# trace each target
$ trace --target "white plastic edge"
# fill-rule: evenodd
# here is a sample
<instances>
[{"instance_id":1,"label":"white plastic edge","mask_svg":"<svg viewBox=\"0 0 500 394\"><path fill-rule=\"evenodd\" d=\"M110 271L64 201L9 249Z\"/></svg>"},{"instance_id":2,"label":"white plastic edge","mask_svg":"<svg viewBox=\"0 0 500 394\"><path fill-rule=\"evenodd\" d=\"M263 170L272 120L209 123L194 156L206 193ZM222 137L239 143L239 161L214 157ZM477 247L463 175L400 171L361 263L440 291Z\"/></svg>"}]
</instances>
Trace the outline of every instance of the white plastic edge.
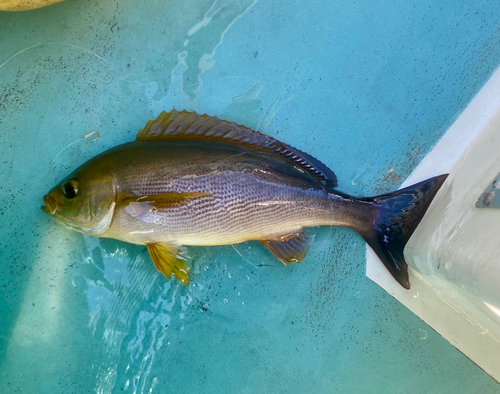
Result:
<instances>
[{"instance_id":1,"label":"white plastic edge","mask_svg":"<svg viewBox=\"0 0 500 394\"><path fill-rule=\"evenodd\" d=\"M367 245L367 276L418 316L492 377L500 382L500 338L497 333L484 328L485 325L470 316L478 316L475 310L468 310L454 301L452 296L448 297L446 292L440 292L439 279L429 278L411 268L412 263L408 259L411 290L404 290L392 277L372 250ZM453 167L462 160L472 142L485 137L484 133L492 133L492 127L487 127L490 120L500 119L500 69L498 69L428 155L424 159L401 187L407 186L437 175L450 172ZM491 326L491 321L487 321L486 326ZM485 179L485 185L492 180Z\"/></svg>"}]
</instances>

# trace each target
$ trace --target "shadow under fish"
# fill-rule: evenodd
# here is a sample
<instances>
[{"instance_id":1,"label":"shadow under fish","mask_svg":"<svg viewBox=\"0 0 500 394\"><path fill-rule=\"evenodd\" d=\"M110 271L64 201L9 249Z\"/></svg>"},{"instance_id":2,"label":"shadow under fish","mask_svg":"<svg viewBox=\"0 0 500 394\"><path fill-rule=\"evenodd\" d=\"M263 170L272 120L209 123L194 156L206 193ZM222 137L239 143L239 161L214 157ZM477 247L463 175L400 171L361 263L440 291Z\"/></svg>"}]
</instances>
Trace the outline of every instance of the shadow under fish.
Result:
<instances>
[{"instance_id":1,"label":"shadow under fish","mask_svg":"<svg viewBox=\"0 0 500 394\"><path fill-rule=\"evenodd\" d=\"M163 113L140 130L135 141L108 150L79 167L45 196L43 209L59 222L86 235L118 239L129 243L146 245L156 268L169 278L173 275L184 284L189 284L190 267L180 250L181 245L209 246L233 244L257 239L284 264L302 261L313 241L303 228L326 225L348 227L359 233L375 252L396 280L405 288L410 289L406 262L403 255L404 248L447 176L441 175L397 191L369 198L356 198L336 190L337 178L331 170L315 158L273 138L239 125L208 116L186 111Z\"/></svg>"}]
</instances>

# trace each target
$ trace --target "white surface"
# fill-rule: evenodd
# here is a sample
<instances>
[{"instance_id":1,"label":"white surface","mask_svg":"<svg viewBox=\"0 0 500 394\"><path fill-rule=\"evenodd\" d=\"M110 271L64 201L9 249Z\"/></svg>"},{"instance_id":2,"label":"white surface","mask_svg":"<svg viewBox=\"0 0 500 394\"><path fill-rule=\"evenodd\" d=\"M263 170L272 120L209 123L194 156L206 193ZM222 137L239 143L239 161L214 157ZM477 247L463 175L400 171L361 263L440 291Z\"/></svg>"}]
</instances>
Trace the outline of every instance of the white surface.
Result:
<instances>
[{"instance_id":1,"label":"white surface","mask_svg":"<svg viewBox=\"0 0 500 394\"><path fill-rule=\"evenodd\" d=\"M500 69L493 76L439 142L401 187L407 186L436 175L446 173L450 174L405 249L405 258L410 267L411 290L405 290L393 279L371 249L367 247L367 276L387 291L416 314L500 383L500 209L481 209L474 207L477 199L500 170Z\"/></svg>"}]
</instances>

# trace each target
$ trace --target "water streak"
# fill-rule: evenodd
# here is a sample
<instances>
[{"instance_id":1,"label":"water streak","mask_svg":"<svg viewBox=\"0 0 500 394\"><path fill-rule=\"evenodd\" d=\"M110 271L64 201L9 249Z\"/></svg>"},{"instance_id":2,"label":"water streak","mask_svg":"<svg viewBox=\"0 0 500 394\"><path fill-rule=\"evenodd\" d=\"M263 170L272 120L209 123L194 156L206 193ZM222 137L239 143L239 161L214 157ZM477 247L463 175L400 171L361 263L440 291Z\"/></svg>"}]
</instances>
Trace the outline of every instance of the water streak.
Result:
<instances>
[{"instance_id":1,"label":"water streak","mask_svg":"<svg viewBox=\"0 0 500 394\"><path fill-rule=\"evenodd\" d=\"M102 246L100 239L84 237L87 246L86 265L75 276L84 278L86 299L89 309L88 326L92 334L103 346L103 359L95 364L96 374L96 383L95 392L100 393L108 393L118 389L135 393L152 392L158 381L157 377L150 375L157 352L163 347L168 330L173 320L184 319L185 311L193 298L188 294L189 290L177 282L170 282L156 272L145 253L134 254L134 250L128 251L129 248L121 248L117 242ZM145 265L151 265L150 270Z\"/></svg>"}]
</instances>

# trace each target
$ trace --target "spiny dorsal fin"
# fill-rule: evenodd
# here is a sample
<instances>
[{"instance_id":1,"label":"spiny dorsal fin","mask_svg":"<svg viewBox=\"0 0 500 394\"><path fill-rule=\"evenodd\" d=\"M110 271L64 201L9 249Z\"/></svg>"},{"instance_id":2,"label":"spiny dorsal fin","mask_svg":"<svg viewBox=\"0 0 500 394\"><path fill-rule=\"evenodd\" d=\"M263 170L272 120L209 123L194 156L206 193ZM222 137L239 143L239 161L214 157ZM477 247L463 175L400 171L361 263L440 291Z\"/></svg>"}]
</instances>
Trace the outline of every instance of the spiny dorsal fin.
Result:
<instances>
[{"instance_id":1,"label":"spiny dorsal fin","mask_svg":"<svg viewBox=\"0 0 500 394\"><path fill-rule=\"evenodd\" d=\"M262 151L278 155L295 164L308 173L326 188L333 188L337 186L337 179L334 173L326 166L318 160L301 151L268 136L232 122L223 121L218 118L186 111L179 112L174 109L168 113L163 111L156 120L150 120L143 129L139 130L137 137L138 141L151 140L163 140L173 138L180 138L184 139L191 138L206 139L247 146Z\"/></svg>"}]
</instances>

